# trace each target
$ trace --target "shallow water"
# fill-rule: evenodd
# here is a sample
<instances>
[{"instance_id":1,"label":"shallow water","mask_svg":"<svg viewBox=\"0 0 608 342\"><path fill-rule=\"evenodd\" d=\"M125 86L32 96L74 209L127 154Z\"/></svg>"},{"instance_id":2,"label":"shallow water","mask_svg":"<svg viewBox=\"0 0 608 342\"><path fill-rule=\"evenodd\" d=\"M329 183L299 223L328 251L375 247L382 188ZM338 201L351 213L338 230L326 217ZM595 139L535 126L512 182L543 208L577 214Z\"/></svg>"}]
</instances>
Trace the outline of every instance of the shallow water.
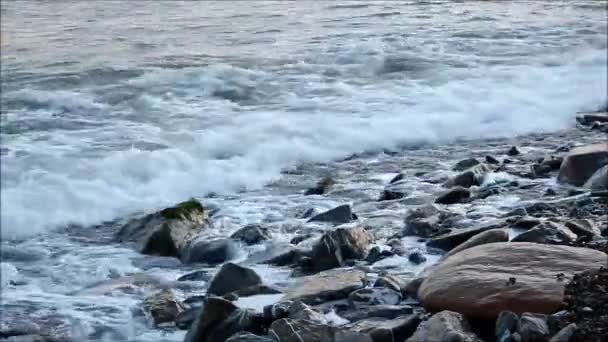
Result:
<instances>
[{"instance_id":1,"label":"shallow water","mask_svg":"<svg viewBox=\"0 0 608 342\"><path fill-rule=\"evenodd\" d=\"M440 186L423 182L416 172L447 176L453 162L471 152L493 151L492 138L561 130L572 126L575 111L594 109L605 103L607 69L605 3L600 1L555 3L550 1L504 2L312 2L161 2L105 1L83 2L11 2L2 3L1 191L2 263L2 301L4 318L27 316L56 328L58 334L84 340L181 341L184 331L154 329L136 312L142 298L158 289L154 286L110 290L109 295L84 290L94 284L137 272L146 272L170 282L193 269L172 260L142 256L109 240L114 228L108 221L168 205L192 196L220 209L208 234L225 236L247 223L265 222L272 226L275 244L286 243L299 232L328 227L305 225L298 217L309 208L326 209L349 202L364 222L385 237L401 227L405 211L434 197ZM523 200L517 195L489 197L484 205L455 207L456 211L475 217L494 217ZM410 194L403 203L374 201L386 183L402 169L408 176L404 185ZM302 191L326 174L340 182L329 196L301 196ZM282 286L289 283L289 270L255 266L266 281ZM404 266L405 260L390 258L375 266L416 273L422 267ZM258 308L272 298L243 298L241 305ZM262 245L243 248L241 259L266 247ZM425 248L415 239L405 240L408 248ZM191 284L204 294L204 284Z\"/></svg>"}]
</instances>

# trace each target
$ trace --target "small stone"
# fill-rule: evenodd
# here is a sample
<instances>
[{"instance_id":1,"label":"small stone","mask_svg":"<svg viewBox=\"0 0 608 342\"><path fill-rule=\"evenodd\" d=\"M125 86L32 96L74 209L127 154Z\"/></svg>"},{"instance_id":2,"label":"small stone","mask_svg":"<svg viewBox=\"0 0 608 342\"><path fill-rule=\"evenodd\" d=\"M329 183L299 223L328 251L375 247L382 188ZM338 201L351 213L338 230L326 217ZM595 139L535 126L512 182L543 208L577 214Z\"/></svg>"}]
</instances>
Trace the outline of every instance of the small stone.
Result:
<instances>
[{"instance_id":1,"label":"small stone","mask_svg":"<svg viewBox=\"0 0 608 342\"><path fill-rule=\"evenodd\" d=\"M408 260L413 263L417 265L424 263L427 259L426 258L421 252L417 251L415 251L408 256Z\"/></svg>"},{"instance_id":2,"label":"small stone","mask_svg":"<svg viewBox=\"0 0 608 342\"><path fill-rule=\"evenodd\" d=\"M231 235L231 239L240 240L250 245L259 243L266 240L271 240L272 236L269 228L258 224L251 224L245 226L237 231Z\"/></svg>"},{"instance_id":3,"label":"small stone","mask_svg":"<svg viewBox=\"0 0 608 342\"><path fill-rule=\"evenodd\" d=\"M355 217L351 209L350 205L342 205L327 211L319 214L309 219L308 222L326 222L335 224L339 224L348 223L355 219Z\"/></svg>"},{"instance_id":4,"label":"small stone","mask_svg":"<svg viewBox=\"0 0 608 342\"><path fill-rule=\"evenodd\" d=\"M183 309L181 304L177 299L173 291L169 289L165 289L160 292L145 299L142 306L145 312L152 318L154 325L158 325L162 323L175 321L176 317Z\"/></svg>"},{"instance_id":5,"label":"small stone","mask_svg":"<svg viewBox=\"0 0 608 342\"><path fill-rule=\"evenodd\" d=\"M231 239L219 239L208 241L204 239L199 239L190 243L182 257L182 262L187 263L204 263L212 265L216 265L227 261L237 256L237 244Z\"/></svg>"},{"instance_id":6,"label":"small stone","mask_svg":"<svg viewBox=\"0 0 608 342\"><path fill-rule=\"evenodd\" d=\"M401 293L391 289L377 287L379 288L366 288L357 290L352 292L348 297L349 302L353 307L357 307L363 305L394 305L398 304L401 300Z\"/></svg>"},{"instance_id":7,"label":"small stone","mask_svg":"<svg viewBox=\"0 0 608 342\"><path fill-rule=\"evenodd\" d=\"M487 155L485 158L486 162L490 164L500 164L500 161L494 157L490 155Z\"/></svg>"},{"instance_id":8,"label":"small stone","mask_svg":"<svg viewBox=\"0 0 608 342\"><path fill-rule=\"evenodd\" d=\"M440 195L435 201L435 203L442 204L450 204L461 203L465 201L466 199L470 198L471 194L470 190L461 186L455 186Z\"/></svg>"},{"instance_id":9,"label":"small stone","mask_svg":"<svg viewBox=\"0 0 608 342\"><path fill-rule=\"evenodd\" d=\"M263 284L261 279L254 270L232 263L225 263L220 269L210 282L208 290L208 294L214 294L219 296L253 286Z\"/></svg>"},{"instance_id":10,"label":"small stone","mask_svg":"<svg viewBox=\"0 0 608 342\"><path fill-rule=\"evenodd\" d=\"M547 319L546 315L540 315L527 313L523 313L519 320L517 328L517 332L521 336L523 341L546 341L549 336L549 329L547 325Z\"/></svg>"},{"instance_id":11,"label":"small stone","mask_svg":"<svg viewBox=\"0 0 608 342\"><path fill-rule=\"evenodd\" d=\"M495 333L496 338L499 339L507 332L510 334L516 331L517 326L519 318L516 314L510 311L501 311L496 320Z\"/></svg>"},{"instance_id":12,"label":"small stone","mask_svg":"<svg viewBox=\"0 0 608 342\"><path fill-rule=\"evenodd\" d=\"M507 155L511 156L515 156L520 154L520 152L516 146L513 146L508 150Z\"/></svg>"},{"instance_id":13,"label":"small stone","mask_svg":"<svg viewBox=\"0 0 608 342\"><path fill-rule=\"evenodd\" d=\"M576 331L578 326L574 323L570 323L572 324L569 324L563 328L552 337L549 340L549 342L569 342Z\"/></svg>"}]
</instances>

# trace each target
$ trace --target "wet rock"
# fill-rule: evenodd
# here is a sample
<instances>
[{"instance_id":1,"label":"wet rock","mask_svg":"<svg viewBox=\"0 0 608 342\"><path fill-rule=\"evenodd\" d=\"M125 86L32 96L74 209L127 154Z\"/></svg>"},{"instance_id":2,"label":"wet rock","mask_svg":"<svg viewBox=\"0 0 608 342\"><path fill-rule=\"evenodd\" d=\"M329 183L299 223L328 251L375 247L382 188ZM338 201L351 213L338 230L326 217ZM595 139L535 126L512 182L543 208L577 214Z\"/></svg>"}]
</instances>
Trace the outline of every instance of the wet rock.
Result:
<instances>
[{"instance_id":1,"label":"wet rock","mask_svg":"<svg viewBox=\"0 0 608 342\"><path fill-rule=\"evenodd\" d=\"M485 158L486 163L491 164L500 164L500 161L494 157L490 155L487 155Z\"/></svg>"},{"instance_id":2,"label":"wet rock","mask_svg":"<svg viewBox=\"0 0 608 342\"><path fill-rule=\"evenodd\" d=\"M201 271L196 271L186 274L182 276L177 279L179 281L203 281L208 282L211 278L211 277L207 271L199 270Z\"/></svg>"},{"instance_id":3,"label":"wet rock","mask_svg":"<svg viewBox=\"0 0 608 342\"><path fill-rule=\"evenodd\" d=\"M556 196L557 194L557 193L554 189L550 188L545 191L544 196L550 197L552 196Z\"/></svg>"},{"instance_id":4,"label":"wet rock","mask_svg":"<svg viewBox=\"0 0 608 342\"><path fill-rule=\"evenodd\" d=\"M410 254L409 253L408 260L414 264L418 265L423 263L427 260L425 256L419 251L415 251Z\"/></svg>"},{"instance_id":5,"label":"wet rock","mask_svg":"<svg viewBox=\"0 0 608 342\"><path fill-rule=\"evenodd\" d=\"M241 332L234 335L226 340L226 342L276 342L276 340L267 336L261 336L245 332Z\"/></svg>"},{"instance_id":6,"label":"wet rock","mask_svg":"<svg viewBox=\"0 0 608 342\"><path fill-rule=\"evenodd\" d=\"M570 314L567 310L562 310L548 316L547 319L547 324L549 328L549 331L553 334L557 333L561 328L561 327L568 325L568 321Z\"/></svg>"},{"instance_id":7,"label":"wet rock","mask_svg":"<svg viewBox=\"0 0 608 342\"><path fill-rule=\"evenodd\" d=\"M303 241L308 240L308 239L313 237L314 235L315 234L307 233L309 234L304 234L298 235L293 238L290 240L290 244L297 245Z\"/></svg>"},{"instance_id":8,"label":"wet rock","mask_svg":"<svg viewBox=\"0 0 608 342\"><path fill-rule=\"evenodd\" d=\"M518 208L516 208L505 214L504 217L523 216L527 216L528 214L526 208L520 207Z\"/></svg>"},{"instance_id":9,"label":"wet rock","mask_svg":"<svg viewBox=\"0 0 608 342\"><path fill-rule=\"evenodd\" d=\"M182 258L182 262L187 263L203 263L211 265L219 264L235 258L237 254L237 244L231 239L219 239L208 241L204 239L200 239L191 242L185 249Z\"/></svg>"},{"instance_id":10,"label":"wet rock","mask_svg":"<svg viewBox=\"0 0 608 342\"><path fill-rule=\"evenodd\" d=\"M601 236L601 231L592 221L588 219L574 219L565 222L565 226L571 231L578 236L584 236L590 239Z\"/></svg>"},{"instance_id":11,"label":"wet rock","mask_svg":"<svg viewBox=\"0 0 608 342\"><path fill-rule=\"evenodd\" d=\"M202 228L207 218L208 214L200 203L195 198L188 201L180 203L174 207L167 208L160 211L129 222L121 228L117 235L117 239L121 242L134 242L139 252L145 254L167 256L181 257L185 246Z\"/></svg>"},{"instance_id":12,"label":"wet rock","mask_svg":"<svg viewBox=\"0 0 608 342\"><path fill-rule=\"evenodd\" d=\"M441 194L435 201L435 203L442 204L451 204L460 203L464 202L471 197L470 191L466 188L459 186L455 186Z\"/></svg>"},{"instance_id":13,"label":"wet rock","mask_svg":"<svg viewBox=\"0 0 608 342\"><path fill-rule=\"evenodd\" d=\"M566 183L577 186L583 186L591 177L596 171L608 163L608 143L603 143L601 144L589 145L572 149L562 163L557 179L559 182Z\"/></svg>"},{"instance_id":14,"label":"wet rock","mask_svg":"<svg viewBox=\"0 0 608 342\"><path fill-rule=\"evenodd\" d=\"M439 233L445 229L444 225L453 217L455 217L455 215L449 212L441 210L434 204L426 205L409 212L405 219L405 226L401 234L404 236L409 236L414 235L422 237L430 237Z\"/></svg>"},{"instance_id":15,"label":"wet rock","mask_svg":"<svg viewBox=\"0 0 608 342\"><path fill-rule=\"evenodd\" d=\"M467 158L469 159L464 159L456 163L452 168L452 170L457 171L463 171L468 169L481 163L477 159L473 158Z\"/></svg>"},{"instance_id":16,"label":"wet rock","mask_svg":"<svg viewBox=\"0 0 608 342\"><path fill-rule=\"evenodd\" d=\"M501 242L505 242L509 241L509 234L507 230L500 228L495 229L491 229L480 233L470 238L461 244L458 245L447 253L445 256L446 258L463 250L476 246L490 243Z\"/></svg>"},{"instance_id":17,"label":"wet rock","mask_svg":"<svg viewBox=\"0 0 608 342\"><path fill-rule=\"evenodd\" d=\"M315 187L308 189L305 193L305 195L322 195L328 193L331 189L335 183L335 181L330 177L326 177L319 181Z\"/></svg>"},{"instance_id":18,"label":"wet rock","mask_svg":"<svg viewBox=\"0 0 608 342\"><path fill-rule=\"evenodd\" d=\"M238 300L239 298L238 294L235 293L237 292L231 292L226 294L221 297L222 298L231 302L234 302Z\"/></svg>"},{"instance_id":19,"label":"wet rock","mask_svg":"<svg viewBox=\"0 0 608 342\"><path fill-rule=\"evenodd\" d=\"M262 284L262 281L258 274L253 270L233 263L225 263L214 276L209 285L207 292L210 294L221 296L228 293L233 292Z\"/></svg>"},{"instance_id":20,"label":"wet rock","mask_svg":"<svg viewBox=\"0 0 608 342\"><path fill-rule=\"evenodd\" d=\"M477 337L471 330L469 324L462 315L456 312L447 311L443 311L434 315L428 320L420 324L412 337L411 337L405 341L410 342L447 341L478 342L483 341Z\"/></svg>"},{"instance_id":21,"label":"wet rock","mask_svg":"<svg viewBox=\"0 0 608 342\"><path fill-rule=\"evenodd\" d=\"M33 322L25 321L21 321L17 319L12 319L4 317L4 319L0 320L0 338L6 338L11 336L30 335L37 335L41 333L41 327L37 324Z\"/></svg>"},{"instance_id":22,"label":"wet rock","mask_svg":"<svg viewBox=\"0 0 608 342\"><path fill-rule=\"evenodd\" d=\"M231 236L232 239L239 240L244 242L249 245L256 244L266 240L271 240L272 236L269 228L258 224L251 224L245 226L234 233Z\"/></svg>"},{"instance_id":23,"label":"wet rock","mask_svg":"<svg viewBox=\"0 0 608 342\"><path fill-rule=\"evenodd\" d=\"M510 311L501 311L496 320L495 327L495 335L497 341L508 341L511 334L515 332L517 328L519 317L514 313Z\"/></svg>"},{"instance_id":24,"label":"wet rock","mask_svg":"<svg viewBox=\"0 0 608 342\"><path fill-rule=\"evenodd\" d=\"M316 304L332 300L347 298L350 293L363 287L366 281L366 276L364 272L356 270L344 270L339 269L322 272L315 275L305 277L300 280L288 290L282 300L298 300L308 304Z\"/></svg>"},{"instance_id":25,"label":"wet rock","mask_svg":"<svg viewBox=\"0 0 608 342\"><path fill-rule=\"evenodd\" d=\"M404 179L405 175L403 173L399 173L389 181L389 184L393 184L398 182Z\"/></svg>"},{"instance_id":26,"label":"wet rock","mask_svg":"<svg viewBox=\"0 0 608 342\"><path fill-rule=\"evenodd\" d=\"M490 169L487 165L483 164L479 164L465 171L450 179L444 183L444 187L450 188L456 186L461 186L465 188L469 188L474 185L476 186L480 186L485 178Z\"/></svg>"},{"instance_id":27,"label":"wet rock","mask_svg":"<svg viewBox=\"0 0 608 342\"><path fill-rule=\"evenodd\" d=\"M244 331L261 334L263 330L262 323L263 319L257 315L250 311L240 309L231 302L218 297L210 297L200 314L189 330L183 342L217 342L224 341L239 332Z\"/></svg>"},{"instance_id":28,"label":"wet rock","mask_svg":"<svg viewBox=\"0 0 608 342\"><path fill-rule=\"evenodd\" d=\"M372 318L394 319L404 315L409 315L413 313L413 308L408 305L368 305L366 306L359 306L355 309L342 312L338 312L340 316L352 322Z\"/></svg>"},{"instance_id":29,"label":"wet rock","mask_svg":"<svg viewBox=\"0 0 608 342\"><path fill-rule=\"evenodd\" d=\"M608 113L597 112L595 113L581 113L577 114L576 119L576 121L583 125L589 126L593 124L595 122L608 122Z\"/></svg>"},{"instance_id":30,"label":"wet rock","mask_svg":"<svg viewBox=\"0 0 608 342\"><path fill-rule=\"evenodd\" d=\"M560 224L548 221L544 221L529 230L524 232L512 239L513 242L531 242L547 244L562 244L571 242L577 239L577 235L575 234L566 227Z\"/></svg>"},{"instance_id":31,"label":"wet rock","mask_svg":"<svg viewBox=\"0 0 608 342\"><path fill-rule=\"evenodd\" d=\"M163 323L175 321L176 318L183 309L182 305L177 299L174 292L168 288L147 298L143 302L143 309L152 320L155 326Z\"/></svg>"},{"instance_id":32,"label":"wet rock","mask_svg":"<svg viewBox=\"0 0 608 342\"><path fill-rule=\"evenodd\" d=\"M378 276L378 277L372 287L385 288L391 289L398 292L402 292L402 289L406 286L406 282L398 276L389 274L383 274Z\"/></svg>"},{"instance_id":33,"label":"wet rock","mask_svg":"<svg viewBox=\"0 0 608 342\"><path fill-rule=\"evenodd\" d=\"M422 319L419 315L413 314L395 318L390 320L385 320L373 317L369 319L359 321L353 324L347 325L348 328L360 332L369 334L374 342L388 342L403 341L412 336Z\"/></svg>"},{"instance_id":34,"label":"wet rock","mask_svg":"<svg viewBox=\"0 0 608 342\"><path fill-rule=\"evenodd\" d=\"M372 264L386 258L393 256L394 254L393 252L389 250L383 249L377 246L374 246L369 252L365 260L371 264Z\"/></svg>"},{"instance_id":35,"label":"wet rock","mask_svg":"<svg viewBox=\"0 0 608 342\"><path fill-rule=\"evenodd\" d=\"M585 188L592 191L601 191L608 190L608 164L595 171L593 175L587 180L583 186Z\"/></svg>"},{"instance_id":36,"label":"wet rock","mask_svg":"<svg viewBox=\"0 0 608 342\"><path fill-rule=\"evenodd\" d=\"M419 289L418 296L425 308L429 311L453 310L474 318L493 319L504 309L520 314L532 308L539 313L551 313L556 311L562 303L564 286L574 273L600 268L608 262L608 256L601 252L584 248L545 244L508 242L487 244L469 248L451 256L429 271Z\"/></svg>"},{"instance_id":37,"label":"wet rock","mask_svg":"<svg viewBox=\"0 0 608 342\"><path fill-rule=\"evenodd\" d=\"M570 342L577 329L577 325L575 323L571 323L563 328L552 337L549 340L549 342Z\"/></svg>"},{"instance_id":38,"label":"wet rock","mask_svg":"<svg viewBox=\"0 0 608 342\"><path fill-rule=\"evenodd\" d=\"M395 200L403 198L408 194L404 193L406 192L387 189L384 189L382 193L378 200L379 201L384 201Z\"/></svg>"},{"instance_id":39,"label":"wet rock","mask_svg":"<svg viewBox=\"0 0 608 342\"><path fill-rule=\"evenodd\" d=\"M401 293L391 289L385 288L381 288L377 287L375 288L365 288L354 291L349 294L348 299L350 304L354 307L358 307L362 305L397 305L401 300Z\"/></svg>"},{"instance_id":40,"label":"wet rock","mask_svg":"<svg viewBox=\"0 0 608 342\"><path fill-rule=\"evenodd\" d=\"M520 318L518 323L517 332L521 337L523 341L536 342L540 342L547 341L549 337L549 330L547 324L545 315L536 315L528 313L523 313Z\"/></svg>"},{"instance_id":41,"label":"wet rock","mask_svg":"<svg viewBox=\"0 0 608 342\"><path fill-rule=\"evenodd\" d=\"M372 342L369 335L346 330L306 320L294 320L284 318L271 323L269 335L275 337L278 341L285 342Z\"/></svg>"},{"instance_id":42,"label":"wet rock","mask_svg":"<svg viewBox=\"0 0 608 342\"><path fill-rule=\"evenodd\" d=\"M529 215L537 217L541 217L554 216L555 213L557 213L557 209L555 205L552 205L545 202L535 202L525 207L525 212Z\"/></svg>"},{"instance_id":43,"label":"wet rock","mask_svg":"<svg viewBox=\"0 0 608 342\"><path fill-rule=\"evenodd\" d=\"M192 324L200 314L203 309L203 305L194 306L189 308L182 311L176 316L175 321L175 325L180 329L185 330L189 329Z\"/></svg>"},{"instance_id":44,"label":"wet rock","mask_svg":"<svg viewBox=\"0 0 608 342\"><path fill-rule=\"evenodd\" d=\"M314 208L308 208L302 215L298 216L303 219L305 218L309 218L313 216L318 214L318 210Z\"/></svg>"},{"instance_id":45,"label":"wet rock","mask_svg":"<svg viewBox=\"0 0 608 342\"><path fill-rule=\"evenodd\" d=\"M511 156L515 156L520 154L520 152L516 146L512 146L507 152L507 155Z\"/></svg>"},{"instance_id":46,"label":"wet rock","mask_svg":"<svg viewBox=\"0 0 608 342\"><path fill-rule=\"evenodd\" d=\"M524 217L515 217L513 220L509 219L509 223L511 223L510 227L512 228L527 229L525 230L530 229L534 227L542 222L540 219L532 217L526 216L522 216Z\"/></svg>"},{"instance_id":47,"label":"wet rock","mask_svg":"<svg viewBox=\"0 0 608 342\"><path fill-rule=\"evenodd\" d=\"M354 214L352 212L350 205L342 205L327 211L314 216L307 221L310 222L324 222L336 224L341 224L350 222L356 219Z\"/></svg>"},{"instance_id":48,"label":"wet rock","mask_svg":"<svg viewBox=\"0 0 608 342\"><path fill-rule=\"evenodd\" d=\"M363 259L367 256L367 249L372 240L371 235L362 227L354 228L337 228L336 230L325 233L317 243L313 247L311 255L313 270L318 271L339 267L344 265L345 260L352 259L358 260Z\"/></svg>"},{"instance_id":49,"label":"wet rock","mask_svg":"<svg viewBox=\"0 0 608 342\"><path fill-rule=\"evenodd\" d=\"M493 221L480 226L470 228L456 229L451 232L438 236L427 241L427 246L435 248L439 248L448 251L465 242L476 235L488 230L506 226L506 222L501 220L496 221Z\"/></svg>"}]
</instances>

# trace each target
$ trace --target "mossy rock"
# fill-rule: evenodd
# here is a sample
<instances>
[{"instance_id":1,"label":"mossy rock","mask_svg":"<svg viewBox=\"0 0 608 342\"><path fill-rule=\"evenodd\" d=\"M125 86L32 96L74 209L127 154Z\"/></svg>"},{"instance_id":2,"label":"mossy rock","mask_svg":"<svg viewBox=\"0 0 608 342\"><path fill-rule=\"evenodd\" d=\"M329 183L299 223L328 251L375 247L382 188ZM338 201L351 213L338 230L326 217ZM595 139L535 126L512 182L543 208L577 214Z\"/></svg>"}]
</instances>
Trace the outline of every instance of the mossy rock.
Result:
<instances>
[{"instance_id":1,"label":"mossy rock","mask_svg":"<svg viewBox=\"0 0 608 342\"><path fill-rule=\"evenodd\" d=\"M194 213L204 213L204 208L198 200L192 198L187 201L179 203L174 207L167 208L160 211L161 216L167 219L180 219L186 217L190 217Z\"/></svg>"}]
</instances>

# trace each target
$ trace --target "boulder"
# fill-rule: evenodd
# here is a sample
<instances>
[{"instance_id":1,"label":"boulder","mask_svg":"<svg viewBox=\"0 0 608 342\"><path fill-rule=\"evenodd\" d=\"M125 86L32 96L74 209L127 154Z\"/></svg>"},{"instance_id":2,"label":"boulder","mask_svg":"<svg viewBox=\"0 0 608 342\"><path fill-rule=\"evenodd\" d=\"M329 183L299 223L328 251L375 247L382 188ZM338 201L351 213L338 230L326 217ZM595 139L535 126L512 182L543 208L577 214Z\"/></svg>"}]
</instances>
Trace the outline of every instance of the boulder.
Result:
<instances>
[{"instance_id":1,"label":"boulder","mask_svg":"<svg viewBox=\"0 0 608 342\"><path fill-rule=\"evenodd\" d=\"M455 229L451 232L438 236L427 241L427 246L435 248L439 248L448 251L465 242L474 236L481 233L498 227L502 227L506 225L506 222L501 220L497 220L476 227L459 229Z\"/></svg>"},{"instance_id":2,"label":"boulder","mask_svg":"<svg viewBox=\"0 0 608 342\"><path fill-rule=\"evenodd\" d=\"M455 164L452 168L452 170L457 171L463 171L479 164L481 163L476 159L474 158L469 158L460 161Z\"/></svg>"},{"instance_id":3,"label":"boulder","mask_svg":"<svg viewBox=\"0 0 608 342\"><path fill-rule=\"evenodd\" d=\"M447 311L443 311L434 315L428 320L420 324L412 337L411 337L405 341L410 342L449 341L474 342L482 342L471 330L469 324L462 315L456 312Z\"/></svg>"},{"instance_id":4,"label":"boulder","mask_svg":"<svg viewBox=\"0 0 608 342\"><path fill-rule=\"evenodd\" d=\"M342 205L337 207L321 213L314 216L307 221L310 222L324 222L336 224L341 224L350 222L357 218L352 212L350 205Z\"/></svg>"},{"instance_id":5,"label":"boulder","mask_svg":"<svg viewBox=\"0 0 608 342\"><path fill-rule=\"evenodd\" d=\"M269 335L275 337L277 341L286 342L373 342L368 334L356 333L358 332L344 330L340 328L306 320L296 320L284 318L271 323Z\"/></svg>"},{"instance_id":6,"label":"boulder","mask_svg":"<svg viewBox=\"0 0 608 342\"><path fill-rule=\"evenodd\" d=\"M352 322L373 318L392 319L405 315L409 315L413 313L413 309L412 306L406 305L364 305L345 311L340 311L338 315Z\"/></svg>"},{"instance_id":7,"label":"boulder","mask_svg":"<svg viewBox=\"0 0 608 342\"><path fill-rule=\"evenodd\" d=\"M572 149L562 163L557 179L559 182L566 183L577 186L583 186L591 177L596 171L608 163L608 143L601 143L599 144L589 145Z\"/></svg>"},{"instance_id":8,"label":"boulder","mask_svg":"<svg viewBox=\"0 0 608 342\"><path fill-rule=\"evenodd\" d=\"M418 265L423 263L427 261L426 257L424 256L422 252L418 251L414 251L408 255L408 260L414 264Z\"/></svg>"},{"instance_id":9,"label":"boulder","mask_svg":"<svg viewBox=\"0 0 608 342\"><path fill-rule=\"evenodd\" d=\"M583 186L585 188L592 191L599 191L608 190L608 164L595 171L591 177L587 180Z\"/></svg>"},{"instance_id":10,"label":"boulder","mask_svg":"<svg viewBox=\"0 0 608 342\"><path fill-rule=\"evenodd\" d=\"M174 207L167 208L155 213L147 215L141 218L130 221L121 228L117 235L118 242L134 242L139 252L143 254L178 257L181 257L184 248L187 244L202 228L207 218L208 214L199 201L192 199L188 201L180 203Z\"/></svg>"},{"instance_id":11,"label":"boulder","mask_svg":"<svg viewBox=\"0 0 608 342\"><path fill-rule=\"evenodd\" d=\"M557 245L548 245L532 243L523 243L504 242L481 245L464 250L445 259L442 263L431 269L418 290L418 296L427 311L436 312L443 310L452 310L474 318L493 319L504 309L520 314L532 308L538 313L551 313L556 311L562 303L565 283L576 273L587 270L599 268L608 262L608 256L601 252L589 249Z\"/></svg>"},{"instance_id":12,"label":"boulder","mask_svg":"<svg viewBox=\"0 0 608 342\"><path fill-rule=\"evenodd\" d=\"M311 255L313 270L318 271L325 270L337 267L344 266L344 261L350 259L364 259L367 255L367 250L372 240L371 235L362 227L354 228L337 228L336 230L325 233L317 243L313 247Z\"/></svg>"},{"instance_id":13,"label":"boulder","mask_svg":"<svg viewBox=\"0 0 608 342\"><path fill-rule=\"evenodd\" d=\"M176 316L175 321L175 325L180 329L184 330L188 330L190 327L200 314L203 309L203 305L196 305L198 306L193 306L182 311Z\"/></svg>"},{"instance_id":14,"label":"boulder","mask_svg":"<svg viewBox=\"0 0 608 342\"><path fill-rule=\"evenodd\" d=\"M608 122L608 113L604 112L594 112L590 113L578 113L576 117L576 121L583 125L589 126L595 122Z\"/></svg>"},{"instance_id":15,"label":"boulder","mask_svg":"<svg viewBox=\"0 0 608 342\"><path fill-rule=\"evenodd\" d=\"M496 341L508 341L512 333L516 332L518 324L519 318L516 314L510 311L501 311L496 320L495 327L495 333Z\"/></svg>"},{"instance_id":16,"label":"boulder","mask_svg":"<svg viewBox=\"0 0 608 342\"><path fill-rule=\"evenodd\" d=\"M383 274L378 276L373 286L374 287L386 288L394 290L398 292L403 292L404 287L405 289L406 281L402 279L396 275L388 274Z\"/></svg>"},{"instance_id":17,"label":"boulder","mask_svg":"<svg viewBox=\"0 0 608 342\"><path fill-rule=\"evenodd\" d=\"M565 226L571 231L578 236L584 236L590 239L601 236L601 231L592 221L588 219L574 219L565 222Z\"/></svg>"},{"instance_id":18,"label":"boulder","mask_svg":"<svg viewBox=\"0 0 608 342\"><path fill-rule=\"evenodd\" d=\"M500 161L494 157L490 155L487 155L485 158L486 163L491 164L500 164Z\"/></svg>"},{"instance_id":19,"label":"boulder","mask_svg":"<svg viewBox=\"0 0 608 342\"><path fill-rule=\"evenodd\" d=\"M214 295L220 296L243 289L262 284L262 281L258 274L253 270L233 263L225 263L215 275L209 285L207 292Z\"/></svg>"},{"instance_id":20,"label":"boulder","mask_svg":"<svg viewBox=\"0 0 608 342\"><path fill-rule=\"evenodd\" d=\"M253 334L246 332L241 332L232 336L225 341L228 342L277 342L274 339L267 336L261 336Z\"/></svg>"},{"instance_id":21,"label":"boulder","mask_svg":"<svg viewBox=\"0 0 608 342\"><path fill-rule=\"evenodd\" d=\"M547 319L545 315L532 314L528 313L523 313L518 321L517 332L521 337L522 341L537 342L543 342L548 340L549 336L549 329L547 323Z\"/></svg>"},{"instance_id":22,"label":"boulder","mask_svg":"<svg viewBox=\"0 0 608 342\"><path fill-rule=\"evenodd\" d=\"M520 152L516 146L512 146L507 152L507 155L511 156L515 156L520 154Z\"/></svg>"},{"instance_id":23,"label":"boulder","mask_svg":"<svg viewBox=\"0 0 608 342\"><path fill-rule=\"evenodd\" d=\"M472 247L484 244L499 242L505 242L509 241L509 234L507 230L502 228L497 228L484 231L470 238L461 244L457 246L448 252L444 257L448 257L461 251Z\"/></svg>"},{"instance_id":24,"label":"boulder","mask_svg":"<svg viewBox=\"0 0 608 342\"><path fill-rule=\"evenodd\" d=\"M572 232L572 231L563 225L549 221L544 221L525 232L524 232L512 239L513 242L531 242L547 244L562 244L571 242L577 240L577 235Z\"/></svg>"},{"instance_id":25,"label":"boulder","mask_svg":"<svg viewBox=\"0 0 608 342\"><path fill-rule=\"evenodd\" d=\"M413 235L423 237L430 237L439 233L445 229L444 224L455 215L447 211L441 210L434 204L430 204L415 209L409 212L404 220L405 226L401 234L404 236L409 236Z\"/></svg>"},{"instance_id":26,"label":"boulder","mask_svg":"<svg viewBox=\"0 0 608 342\"><path fill-rule=\"evenodd\" d=\"M333 186L336 182L330 177L325 177L319 181L315 187L308 189L305 193L305 195L322 195L330 191Z\"/></svg>"},{"instance_id":27,"label":"boulder","mask_svg":"<svg viewBox=\"0 0 608 342\"><path fill-rule=\"evenodd\" d=\"M455 186L446 191L439 195L439 196L435 201L435 203L442 204L451 204L460 203L464 202L472 196L470 190L461 186Z\"/></svg>"},{"instance_id":28,"label":"boulder","mask_svg":"<svg viewBox=\"0 0 608 342\"><path fill-rule=\"evenodd\" d=\"M283 298L283 300L299 300L307 304L317 304L332 300L347 298L350 293L363 287L366 281L366 275L363 271L353 270L335 269L337 270L326 271L315 275L304 277L291 287Z\"/></svg>"},{"instance_id":29,"label":"boulder","mask_svg":"<svg viewBox=\"0 0 608 342\"><path fill-rule=\"evenodd\" d=\"M401 191L396 189L386 188L388 189L384 189L378 200L379 201L386 201L395 200L403 198L407 195L404 191Z\"/></svg>"},{"instance_id":30,"label":"boulder","mask_svg":"<svg viewBox=\"0 0 608 342\"><path fill-rule=\"evenodd\" d=\"M237 244L231 239L224 239L222 238L209 241L205 239L197 239L190 242L184 249L181 259L183 263L203 263L211 265L217 265L232 259L236 257L238 249L237 248Z\"/></svg>"},{"instance_id":31,"label":"boulder","mask_svg":"<svg viewBox=\"0 0 608 342\"><path fill-rule=\"evenodd\" d=\"M144 299L142 306L148 317L150 317L155 326L163 323L175 321L176 318L183 309L182 305L177 299L174 292L170 289L166 289Z\"/></svg>"},{"instance_id":32,"label":"boulder","mask_svg":"<svg viewBox=\"0 0 608 342\"><path fill-rule=\"evenodd\" d=\"M474 185L479 187L483 182L487 173L491 171L487 165L483 164L479 164L461 173L450 179L444 183L444 187L450 188L456 186L461 186L465 188L469 188Z\"/></svg>"},{"instance_id":33,"label":"boulder","mask_svg":"<svg viewBox=\"0 0 608 342\"><path fill-rule=\"evenodd\" d=\"M269 228L258 224L251 224L245 226L234 233L231 236L232 239L239 240L244 242L249 245L256 244L266 240L271 240L272 236Z\"/></svg>"},{"instance_id":34,"label":"boulder","mask_svg":"<svg viewBox=\"0 0 608 342\"><path fill-rule=\"evenodd\" d=\"M405 175L402 173L398 173L397 175L392 178L389 182L389 184L393 184L398 182L404 179Z\"/></svg>"},{"instance_id":35,"label":"boulder","mask_svg":"<svg viewBox=\"0 0 608 342\"><path fill-rule=\"evenodd\" d=\"M352 307L357 307L363 305L397 305L401 300L401 293L391 289L385 288L365 288L354 291L349 294L348 300Z\"/></svg>"}]
</instances>

